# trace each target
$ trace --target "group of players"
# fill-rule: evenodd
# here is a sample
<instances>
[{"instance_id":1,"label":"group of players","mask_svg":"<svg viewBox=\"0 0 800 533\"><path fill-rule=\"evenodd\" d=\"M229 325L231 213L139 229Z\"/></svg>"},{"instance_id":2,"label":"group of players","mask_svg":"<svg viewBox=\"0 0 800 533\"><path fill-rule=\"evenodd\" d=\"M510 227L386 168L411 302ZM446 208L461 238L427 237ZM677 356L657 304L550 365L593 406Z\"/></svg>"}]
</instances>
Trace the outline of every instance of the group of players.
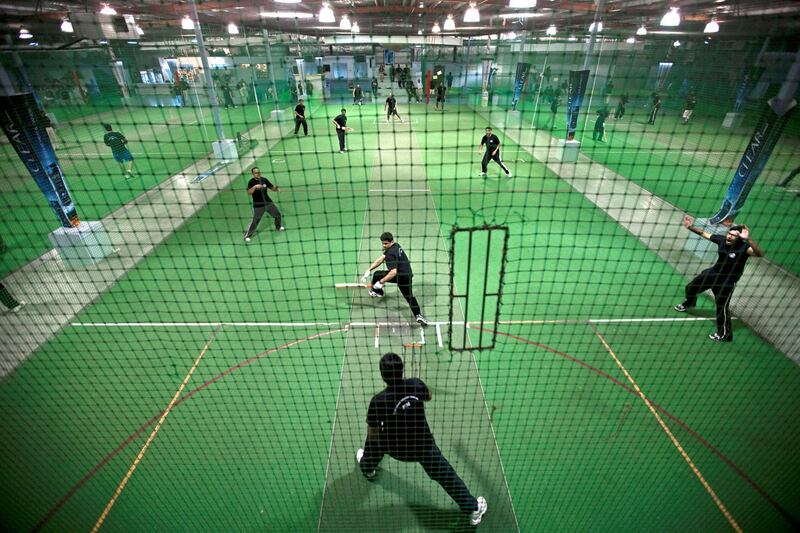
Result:
<instances>
[{"instance_id":1,"label":"group of players","mask_svg":"<svg viewBox=\"0 0 800 533\"><path fill-rule=\"evenodd\" d=\"M371 399L367 414L368 433L363 447L357 450L356 460L363 475L369 480L375 479L379 463L386 454L402 462L418 462L431 479L439 483L465 514L472 525L478 525L489 508L484 497L474 497L437 446L426 420L424 403L432 399L431 391L422 380L414 377L404 378L402 358L393 353L387 353L380 359L380 373L387 387ZM695 306L700 293L711 290L716 303L716 331L708 336L714 342L731 342L733 338L730 310L730 303L736 284L742 276L747 259L751 256L762 257L765 252L750 237L748 227L743 225L731 226L724 237L694 226L694 220L688 215L683 219L685 228L716 245L718 258L713 266L703 271L685 286L685 300L674 307L675 311L684 312ZM413 273L410 261L403 248L388 231L379 235L383 251L363 274L361 281L371 297L383 298L386 283L395 283L409 306L416 322L423 327L429 325L413 292ZM253 168L247 191L253 198L254 216L244 238L248 243L264 211L269 212L275 220L275 229L283 230L280 212L267 195L266 190L279 191L277 187L261 176L258 168ZM495 161L510 179L513 175L500 158L500 140L488 126L478 148L483 154L480 176L486 176L488 161ZM332 120L338 137L340 154L346 152L346 134L353 130L347 126L346 108ZM394 96L390 93L384 106L388 122L395 118L402 122ZM295 109L296 135L302 125L306 135L305 107L301 99Z\"/></svg>"}]
</instances>

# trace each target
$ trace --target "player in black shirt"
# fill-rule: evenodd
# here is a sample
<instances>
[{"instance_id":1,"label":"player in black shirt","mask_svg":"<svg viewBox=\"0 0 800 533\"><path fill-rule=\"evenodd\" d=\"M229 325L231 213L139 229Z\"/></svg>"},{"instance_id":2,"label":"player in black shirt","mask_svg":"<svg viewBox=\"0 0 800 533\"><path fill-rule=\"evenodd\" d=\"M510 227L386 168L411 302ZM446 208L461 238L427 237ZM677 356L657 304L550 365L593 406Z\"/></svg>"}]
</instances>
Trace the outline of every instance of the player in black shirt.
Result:
<instances>
[{"instance_id":1,"label":"player in black shirt","mask_svg":"<svg viewBox=\"0 0 800 533\"><path fill-rule=\"evenodd\" d=\"M245 242L249 243L265 211L267 211L274 219L276 231L284 231L285 229L281 221L281 213L277 206L273 203L266 190L278 192L279 188L271 183L268 179L262 177L258 166L251 169L252 178L249 181L247 187L248 194L252 196L253 204L253 217L244 237Z\"/></svg>"},{"instance_id":2,"label":"player in black shirt","mask_svg":"<svg viewBox=\"0 0 800 533\"><path fill-rule=\"evenodd\" d=\"M366 283L369 279L371 272L384 262L389 270L375 271L372 275L372 287L369 292L370 296L377 297L384 297L384 292L383 286L389 282L396 283L411 309L416 321L422 326L427 326L428 322L422 315L417 299L413 295L412 282L413 274L409 260L401 246L395 242L392 233L384 232L380 238L385 252L376 259L362 277L362 282Z\"/></svg>"},{"instance_id":3,"label":"player in black shirt","mask_svg":"<svg viewBox=\"0 0 800 533\"><path fill-rule=\"evenodd\" d=\"M682 116L683 124L687 124L693 114L696 107L697 101L696 95L693 92L688 95L684 110Z\"/></svg>"},{"instance_id":4,"label":"player in black shirt","mask_svg":"<svg viewBox=\"0 0 800 533\"><path fill-rule=\"evenodd\" d=\"M400 120L401 124L403 121L397 111L396 106L396 99L391 91L387 99L386 98L384 109L387 113L387 122L389 122L392 116L396 116Z\"/></svg>"},{"instance_id":5,"label":"player in black shirt","mask_svg":"<svg viewBox=\"0 0 800 533\"><path fill-rule=\"evenodd\" d=\"M729 306L736 283L740 279L749 256L763 257L764 252L755 242L749 239L749 230L747 226L741 225L730 226L726 236L712 234L694 226L692 217L687 215L684 219L684 226L690 231L718 245L718 258L716 263L696 276L685 288L685 301L673 307L676 311L683 312L695 306L699 294L709 289L714 293L716 308L716 333L708 335L711 340L719 342L729 342L733 339Z\"/></svg>"},{"instance_id":6,"label":"player in black shirt","mask_svg":"<svg viewBox=\"0 0 800 533\"><path fill-rule=\"evenodd\" d=\"M360 469L367 479L375 479L376 469L385 454L404 462L419 462L429 477L438 483L459 506L462 512L469 513L471 525L479 525L488 507L485 498L472 496L466 486L437 446L426 419L424 402L431 401L432 393L421 379L415 378L403 379L403 361L397 354L387 353L380 359L380 373L388 388L372 397L367 414L368 434L363 448L358 450L356 456Z\"/></svg>"},{"instance_id":7,"label":"player in black shirt","mask_svg":"<svg viewBox=\"0 0 800 533\"><path fill-rule=\"evenodd\" d=\"M347 127L346 109L341 109L341 114L334 118L332 121L334 123L339 143L339 152L342 153L346 152L346 144L345 139L346 133L353 130Z\"/></svg>"},{"instance_id":8,"label":"player in black shirt","mask_svg":"<svg viewBox=\"0 0 800 533\"><path fill-rule=\"evenodd\" d=\"M435 92L436 98L435 109L438 110L440 105L443 112L445 96L445 90L444 86L441 82L436 88Z\"/></svg>"},{"instance_id":9,"label":"player in black shirt","mask_svg":"<svg viewBox=\"0 0 800 533\"><path fill-rule=\"evenodd\" d=\"M353 101L354 105L362 105L363 103L363 91L361 87L357 84L353 90Z\"/></svg>"},{"instance_id":10,"label":"player in black shirt","mask_svg":"<svg viewBox=\"0 0 800 533\"><path fill-rule=\"evenodd\" d=\"M110 147L114 158L120 166L123 173L128 177L133 177L133 157L127 147L128 141L123 134L113 131L111 124L103 124L104 128L107 132L104 136L104 144Z\"/></svg>"},{"instance_id":11,"label":"player in black shirt","mask_svg":"<svg viewBox=\"0 0 800 533\"><path fill-rule=\"evenodd\" d=\"M308 135L308 127L307 122L305 116L305 107L303 99L299 99L298 105L296 106L294 111L295 115L295 127L294 134L297 135L300 127L302 125L305 137Z\"/></svg>"},{"instance_id":12,"label":"player in black shirt","mask_svg":"<svg viewBox=\"0 0 800 533\"><path fill-rule=\"evenodd\" d=\"M479 148L479 153L482 152L485 145L485 152L482 160L480 176L485 177L488 167L489 160L494 160L501 168L509 178L513 177L510 171L502 162L500 156L500 141L498 137L492 133L492 128L488 126L485 130L485 134L482 138Z\"/></svg>"}]
</instances>

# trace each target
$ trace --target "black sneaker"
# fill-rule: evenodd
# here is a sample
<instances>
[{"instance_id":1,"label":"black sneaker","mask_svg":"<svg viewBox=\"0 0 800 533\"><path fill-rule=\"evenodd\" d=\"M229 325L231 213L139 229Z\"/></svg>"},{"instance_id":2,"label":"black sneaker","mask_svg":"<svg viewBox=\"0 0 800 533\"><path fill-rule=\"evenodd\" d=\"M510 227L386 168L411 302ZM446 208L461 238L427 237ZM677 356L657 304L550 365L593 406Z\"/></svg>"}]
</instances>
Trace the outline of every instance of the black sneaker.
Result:
<instances>
[{"instance_id":1,"label":"black sneaker","mask_svg":"<svg viewBox=\"0 0 800 533\"><path fill-rule=\"evenodd\" d=\"M722 336L717 333L713 333L708 336L710 340L714 341L715 342L732 342L732 337L730 336Z\"/></svg>"},{"instance_id":2,"label":"black sneaker","mask_svg":"<svg viewBox=\"0 0 800 533\"><path fill-rule=\"evenodd\" d=\"M416 322L422 326L422 327L426 327L430 324L429 323L421 314L417 314L415 318Z\"/></svg>"},{"instance_id":3,"label":"black sneaker","mask_svg":"<svg viewBox=\"0 0 800 533\"><path fill-rule=\"evenodd\" d=\"M695 306L691 306L684 304L686 303L682 303L675 306L674 305L674 310L680 312L686 312L686 311Z\"/></svg>"}]
</instances>

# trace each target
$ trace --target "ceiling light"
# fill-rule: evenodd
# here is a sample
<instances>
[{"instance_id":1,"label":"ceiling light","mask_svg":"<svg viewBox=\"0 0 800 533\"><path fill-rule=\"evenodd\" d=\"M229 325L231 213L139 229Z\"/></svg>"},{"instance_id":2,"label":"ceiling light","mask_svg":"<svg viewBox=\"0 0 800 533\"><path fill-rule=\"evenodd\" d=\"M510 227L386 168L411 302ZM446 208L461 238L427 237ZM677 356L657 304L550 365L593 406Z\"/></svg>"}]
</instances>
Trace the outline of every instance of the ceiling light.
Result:
<instances>
[{"instance_id":1,"label":"ceiling light","mask_svg":"<svg viewBox=\"0 0 800 533\"><path fill-rule=\"evenodd\" d=\"M706 25L704 29L704 33L708 34L709 33L717 33L719 30L719 25L716 21L716 20L712 18L712 20L706 24Z\"/></svg>"},{"instance_id":2,"label":"ceiling light","mask_svg":"<svg viewBox=\"0 0 800 533\"><path fill-rule=\"evenodd\" d=\"M631 44L635 44L636 41L634 37L630 36L632 37L630 37L626 39L626 43Z\"/></svg>"},{"instance_id":3,"label":"ceiling light","mask_svg":"<svg viewBox=\"0 0 800 533\"><path fill-rule=\"evenodd\" d=\"M603 28L603 24L602 22L598 22L597 25L597 32L602 32ZM595 30L595 24L596 23L592 22L589 27L589 31L592 32Z\"/></svg>"},{"instance_id":4,"label":"ceiling light","mask_svg":"<svg viewBox=\"0 0 800 533\"><path fill-rule=\"evenodd\" d=\"M681 42L678 40L677 40L673 42L673 46L676 48L680 47L681 46Z\"/></svg>"},{"instance_id":5,"label":"ceiling light","mask_svg":"<svg viewBox=\"0 0 800 533\"><path fill-rule=\"evenodd\" d=\"M444 30L447 31L455 31L456 29L455 23L452 14L448 14L447 17L446 21L444 23Z\"/></svg>"},{"instance_id":6,"label":"ceiling light","mask_svg":"<svg viewBox=\"0 0 800 533\"><path fill-rule=\"evenodd\" d=\"M440 33L441 29L438 23L439 22L435 22L432 28L432 32L437 34Z\"/></svg>"},{"instance_id":7,"label":"ceiling light","mask_svg":"<svg viewBox=\"0 0 800 533\"><path fill-rule=\"evenodd\" d=\"M74 31L73 25L72 25L71 21L67 18L65 18L62 22L60 28L62 32L67 33L73 33Z\"/></svg>"},{"instance_id":8,"label":"ceiling light","mask_svg":"<svg viewBox=\"0 0 800 533\"><path fill-rule=\"evenodd\" d=\"M296 4L301 2L301 0L273 0L277 3L292 4Z\"/></svg>"},{"instance_id":9,"label":"ceiling light","mask_svg":"<svg viewBox=\"0 0 800 533\"><path fill-rule=\"evenodd\" d=\"M636 34L636 35L641 36L646 36L647 34L647 30L644 24L643 24L637 29Z\"/></svg>"},{"instance_id":10,"label":"ceiling light","mask_svg":"<svg viewBox=\"0 0 800 533\"><path fill-rule=\"evenodd\" d=\"M343 15L340 20L339 28L342 30L351 30L351 23L349 19L348 15Z\"/></svg>"},{"instance_id":11,"label":"ceiling light","mask_svg":"<svg viewBox=\"0 0 800 533\"><path fill-rule=\"evenodd\" d=\"M333 11L328 3L323 3L318 15L318 21L321 23L335 23L335 16Z\"/></svg>"},{"instance_id":12,"label":"ceiling light","mask_svg":"<svg viewBox=\"0 0 800 533\"><path fill-rule=\"evenodd\" d=\"M190 15L186 15L182 18L181 22L181 26L183 30L194 30L194 23L190 17L188 16Z\"/></svg>"},{"instance_id":13,"label":"ceiling light","mask_svg":"<svg viewBox=\"0 0 800 533\"><path fill-rule=\"evenodd\" d=\"M418 35L422 35L423 34L423 30L419 29L421 30L418 30Z\"/></svg>"},{"instance_id":14,"label":"ceiling light","mask_svg":"<svg viewBox=\"0 0 800 533\"><path fill-rule=\"evenodd\" d=\"M557 29L555 25L551 24L546 30L545 32L547 36L555 36L557 33Z\"/></svg>"},{"instance_id":15,"label":"ceiling light","mask_svg":"<svg viewBox=\"0 0 800 533\"><path fill-rule=\"evenodd\" d=\"M660 26L673 27L679 26L680 22L680 15L678 11L679 7L671 7L669 11L663 16L660 22Z\"/></svg>"},{"instance_id":16,"label":"ceiling light","mask_svg":"<svg viewBox=\"0 0 800 533\"><path fill-rule=\"evenodd\" d=\"M30 39L32 38L32 34L25 28L20 28L18 38L21 39Z\"/></svg>"},{"instance_id":17,"label":"ceiling light","mask_svg":"<svg viewBox=\"0 0 800 533\"><path fill-rule=\"evenodd\" d=\"M232 22L227 25L227 31L229 35L237 35L239 34L239 30L236 24Z\"/></svg>"},{"instance_id":18,"label":"ceiling light","mask_svg":"<svg viewBox=\"0 0 800 533\"><path fill-rule=\"evenodd\" d=\"M475 3L471 2L469 7L464 14L463 21L469 23L475 23L480 21L480 15Z\"/></svg>"},{"instance_id":19,"label":"ceiling light","mask_svg":"<svg viewBox=\"0 0 800 533\"><path fill-rule=\"evenodd\" d=\"M356 34L360 33L360 28L357 22L358 21L353 21L351 29L352 34Z\"/></svg>"},{"instance_id":20,"label":"ceiling light","mask_svg":"<svg viewBox=\"0 0 800 533\"><path fill-rule=\"evenodd\" d=\"M510 0L508 7L514 9L528 9L536 7L536 0Z\"/></svg>"},{"instance_id":21,"label":"ceiling light","mask_svg":"<svg viewBox=\"0 0 800 533\"><path fill-rule=\"evenodd\" d=\"M100 14L109 15L117 15L117 13L115 9L111 7L107 3L103 3L102 8L99 12Z\"/></svg>"},{"instance_id":22,"label":"ceiling light","mask_svg":"<svg viewBox=\"0 0 800 533\"><path fill-rule=\"evenodd\" d=\"M263 18L286 19L292 19L296 18L301 19L307 19L315 17L312 13L302 12L287 12L277 11L275 12L261 12L260 15Z\"/></svg>"}]
</instances>

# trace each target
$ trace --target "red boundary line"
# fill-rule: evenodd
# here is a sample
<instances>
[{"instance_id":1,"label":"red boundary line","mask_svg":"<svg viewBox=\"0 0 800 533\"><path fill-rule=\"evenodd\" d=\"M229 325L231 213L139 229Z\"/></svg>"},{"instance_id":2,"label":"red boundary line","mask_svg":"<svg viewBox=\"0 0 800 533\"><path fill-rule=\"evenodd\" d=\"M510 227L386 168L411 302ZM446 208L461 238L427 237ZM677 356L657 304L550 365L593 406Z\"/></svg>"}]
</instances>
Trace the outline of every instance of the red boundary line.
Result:
<instances>
[{"instance_id":1,"label":"red boundary line","mask_svg":"<svg viewBox=\"0 0 800 533\"><path fill-rule=\"evenodd\" d=\"M89 481L112 459L124 449L151 425L158 421L164 413L163 409L151 418L124 440L98 463L57 502L50 510L34 527L33 531L40 531L54 515ZM319 333L289 342L277 347L265 351L231 367L184 395L173 405L173 409L196 394L229 374L277 351L300 343L347 330L347 327Z\"/></svg>"},{"instance_id":2,"label":"red boundary line","mask_svg":"<svg viewBox=\"0 0 800 533\"><path fill-rule=\"evenodd\" d=\"M800 523L774 499L740 467L693 429L685 422L658 404L651 402L658 411L676 423L726 464L779 512L784 519L796 529L800 529ZM146 422L108 454L98 463L56 503L44 517L36 525L32 531L41 530L63 506L113 458L117 455L151 425L157 421L163 413L162 410ZM345 328L340 328L302 338L268 350L229 368L191 391L179 399L173 407L176 407L196 394L229 374L279 350L324 336L348 330ZM607 373L575 357L538 342L507 333L486 328L474 327L472 329L479 329L511 338L523 343L535 346L564 358L581 366L602 377L606 378L632 395L639 397L634 390L624 383Z\"/></svg>"},{"instance_id":3,"label":"red boundary line","mask_svg":"<svg viewBox=\"0 0 800 533\"><path fill-rule=\"evenodd\" d=\"M679 425L699 442L730 467L738 475L754 489L781 514L784 519L796 529L800 529L800 522L775 500L739 466L731 459L724 455L720 450L682 420L651 400L651 404L658 411ZM482 329L487 332L499 334L543 349L567 359L611 381L632 395L639 397L635 390L609 374L575 357L543 344L511 334L486 328L475 327L472 329Z\"/></svg>"}]
</instances>

